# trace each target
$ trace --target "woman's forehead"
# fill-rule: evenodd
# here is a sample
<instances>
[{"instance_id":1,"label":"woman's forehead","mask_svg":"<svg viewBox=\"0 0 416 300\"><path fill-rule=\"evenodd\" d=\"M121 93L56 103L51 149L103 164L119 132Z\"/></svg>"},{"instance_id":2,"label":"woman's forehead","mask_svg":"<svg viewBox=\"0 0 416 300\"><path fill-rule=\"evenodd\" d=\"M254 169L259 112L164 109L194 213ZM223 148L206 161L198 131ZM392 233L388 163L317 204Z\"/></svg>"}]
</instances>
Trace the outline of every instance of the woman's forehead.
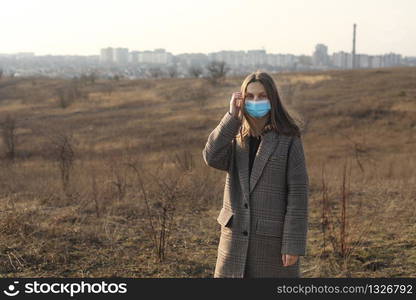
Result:
<instances>
[{"instance_id":1,"label":"woman's forehead","mask_svg":"<svg viewBox=\"0 0 416 300\"><path fill-rule=\"evenodd\" d=\"M258 94L264 92L265 92L264 86L260 83L262 82L252 82L247 85L247 93Z\"/></svg>"}]
</instances>

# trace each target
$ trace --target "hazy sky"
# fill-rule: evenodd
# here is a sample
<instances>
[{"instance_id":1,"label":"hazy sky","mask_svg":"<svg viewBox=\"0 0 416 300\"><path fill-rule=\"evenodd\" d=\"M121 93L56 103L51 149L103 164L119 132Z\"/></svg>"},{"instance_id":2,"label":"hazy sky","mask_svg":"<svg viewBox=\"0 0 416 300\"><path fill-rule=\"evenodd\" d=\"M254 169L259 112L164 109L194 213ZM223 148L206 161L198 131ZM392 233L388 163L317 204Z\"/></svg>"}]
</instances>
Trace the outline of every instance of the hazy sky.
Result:
<instances>
[{"instance_id":1,"label":"hazy sky","mask_svg":"<svg viewBox=\"0 0 416 300\"><path fill-rule=\"evenodd\" d=\"M79 54L84 55L99 54L100 49L108 46L121 47L142 51L163 48L172 53L197 52L207 53L223 50L241 50L264 49L269 53L312 54L316 43L325 43L330 54L340 50L351 51L353 22L357 22L357 53L376 54L395 52L407 56L416 56L416 0L410 0L267 0L172 0L168 1L154 0L143 1L139 0L1 0L0 5L0 53L33 52L37 55L52 54Z\"/></svg>"}]
</instances>

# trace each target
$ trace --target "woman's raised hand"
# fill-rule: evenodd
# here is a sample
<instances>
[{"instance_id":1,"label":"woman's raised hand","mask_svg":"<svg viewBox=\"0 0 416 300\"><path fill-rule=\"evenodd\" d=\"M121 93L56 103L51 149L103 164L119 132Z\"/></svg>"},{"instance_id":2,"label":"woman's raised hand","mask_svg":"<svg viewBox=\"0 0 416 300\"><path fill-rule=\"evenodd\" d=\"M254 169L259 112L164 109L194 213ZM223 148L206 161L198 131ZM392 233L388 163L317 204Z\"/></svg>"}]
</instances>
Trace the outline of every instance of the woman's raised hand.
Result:
<instances>
[{"instance_id":1,"label":"woman's raised hand","mask_svg":"<svg viewBox=\"0 0 416 300\"><path fill-rule=\"evenodd\" d=\"M242 92L233 92L230 102L230 111L229 109L230 114L236 118L237 119L242 120L242 112L241 108L243 100Z\"/></svg>"}]
</instances>

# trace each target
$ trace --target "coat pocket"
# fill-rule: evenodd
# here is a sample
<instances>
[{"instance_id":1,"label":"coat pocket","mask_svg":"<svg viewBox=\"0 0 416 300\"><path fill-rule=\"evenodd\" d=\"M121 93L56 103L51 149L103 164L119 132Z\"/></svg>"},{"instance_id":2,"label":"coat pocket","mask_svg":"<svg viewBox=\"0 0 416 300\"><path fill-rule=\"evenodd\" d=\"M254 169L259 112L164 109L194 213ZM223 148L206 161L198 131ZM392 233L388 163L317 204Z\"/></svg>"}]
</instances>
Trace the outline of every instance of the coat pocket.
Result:
<instances>
[{"instance_id":1,"label":"coat pocket","mask_svg":"<svg viewBox=\"0 0 416 300\"><path fill-rule=\"evenodd\" d=\"M232 223L233 212L227 209L223 208L222 208L217 219L218 223L225 227L231 227Z\"/></svg>"},{"instance_id":2,"label":"coat pocket","mask_svg":"<svg viewBox=\"0 0 416 300\"><path fill-rule=\"evenodd\" d=\"M278 237L282 237L281 233L283 229L283 221L279 221L262 219L258 219L256 225L256 234L263 235L273 236Z\"/></svg>"}]
</instances>

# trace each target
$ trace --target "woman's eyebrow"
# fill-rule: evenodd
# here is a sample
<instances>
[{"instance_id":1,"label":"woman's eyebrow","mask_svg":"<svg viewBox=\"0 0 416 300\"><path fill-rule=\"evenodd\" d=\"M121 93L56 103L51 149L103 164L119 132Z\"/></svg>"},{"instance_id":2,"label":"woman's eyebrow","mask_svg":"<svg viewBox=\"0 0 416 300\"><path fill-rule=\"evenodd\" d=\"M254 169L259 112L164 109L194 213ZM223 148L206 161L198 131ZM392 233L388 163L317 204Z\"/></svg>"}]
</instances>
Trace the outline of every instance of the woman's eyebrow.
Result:
<instances>
[{"instance_id":1,"label":"woman's eyebrow","mask_svg":"<svg viewBox=\"0 0 416 300\"><path fill-rule=\"evenodd\" d=\"M259 92L261 93L257 93L260 94L266 94L266 92ZM247 93L247 94L252 95L252 93L248 92Z\"/></svg>"}]
</instances>

